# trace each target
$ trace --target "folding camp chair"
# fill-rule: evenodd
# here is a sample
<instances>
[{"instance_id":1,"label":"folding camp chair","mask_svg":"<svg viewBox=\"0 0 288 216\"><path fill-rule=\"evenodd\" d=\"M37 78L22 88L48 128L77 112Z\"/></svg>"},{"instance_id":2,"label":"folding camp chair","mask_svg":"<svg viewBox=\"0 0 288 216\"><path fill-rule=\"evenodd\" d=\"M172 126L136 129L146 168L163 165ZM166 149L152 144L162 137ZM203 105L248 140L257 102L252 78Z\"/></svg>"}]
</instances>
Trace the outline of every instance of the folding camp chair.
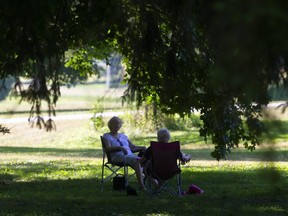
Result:
<instances>
[{"instance_id":1,"label":"folding camp chair","mask_svg":"<svg viewBox=\"0 0 288 216\"><path fill-rule=\"evenodd\" d=\"M150 167L144 183L148 182L148 187L147 185L148 191L152 194L150 195L158 194L162 191L166 191L175 196L179 195L180 197L182 191L181 180L181 171L180 154L181 156L180 147L180 142L178 141L173 142L169 143L162 143L150 141L151 152L152 154L151 156ZM159 188L152 190L151 178L158 180ZM173 179L175 184L175 177L177 181L177 185L172 186L172 181Z\"/></svg>"},{"instance_id":2,"label":"folding camp chair","mask_svg":"<svg viewBox=\"0 0 288 216\"><path fill-rule=\"evenodd\" d=\"M120 174L120 170L123 169L123 171L125 179L125 187L127 187L129 183L128 182L129 178L128 171L129 167L127 164L126 166L124 162L118 162L116 163L111 161L111 159L110 154L106 151L105 146L105 142L109 141L108 140L102 136L100 136L102 147L103 154L102 165L101 185L101 189L103 192L104 184L104 183L108 181L112 178ZM110 174L107 176L105 178L104 173L105 168L110 171ZM131 175L135 175L135 171L134 173ZM107 155L107 159L106 157Z\"/></svg>"}]
</instances>

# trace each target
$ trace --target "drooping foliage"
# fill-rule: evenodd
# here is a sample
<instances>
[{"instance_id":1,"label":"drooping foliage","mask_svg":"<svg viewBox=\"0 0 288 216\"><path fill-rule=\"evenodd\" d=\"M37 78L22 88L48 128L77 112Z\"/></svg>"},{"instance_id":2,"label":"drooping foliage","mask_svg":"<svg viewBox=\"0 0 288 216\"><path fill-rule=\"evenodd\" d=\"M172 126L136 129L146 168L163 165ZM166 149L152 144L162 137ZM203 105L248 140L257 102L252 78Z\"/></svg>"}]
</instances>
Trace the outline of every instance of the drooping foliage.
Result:
<instances>
[{"instance_id":1,"label":"drooping foliage","mask_svg":"<svg viewBox=\"0 0 288 216\"><path fill-rule=\"evenodd\" d=\"M139 103L145 101L151 102L166 113L178 113L183 116L188 115L194 110L199 110L204 124L200 131L200 135L211 137L215 147L212 156L218 159L225 157L226 152L243 142L246 148L253 150L258 143L263 127L259 119L262 106L267 105L270 99L266 89L272 84L287 83L287 76L286 67L288 46L283 27L287 21L287 3L255 1L251 2L243 1L177 1L130 1L135 4L126 11L129 15L133 14L134 22L130 23L125 40L122 52L131 62L128 68L127 81L129 83L128 98L135 97Z\"/></svg>"},{"instance_id":2,"label":"drooping foliage","mask_svg":"<svg viewBox=\"0 0 288 216\"><path fill-rule=\"evenodd\" d=\"M10 129L4 126L0 125L0 133L4 134L9 133L10 133Z\"/></svg>"},{"instance_id":3,"label":"drooping foliage","mask_svg":"<svg viewBox=\"0 0 288 216\"><path fill-rule=\"evenodd\" d=\"M200 112L203 125L199 133L206 138L211 137L215 147L212 156L218 159L225 158L226 152L241 142L252 151L259 142L258 138L263 128L259 118L262 106L267 104L270 100L267 90L270 84L287 84L287 73L288 43L286 39L288 16L287 17L288 5L285 1L256 1L180 0L121 0L117 1L107 0L65 0L59 1L8 0L0 2L0 29L3 33L0 42L0 71L1 79L10 75L17 77L25 76L33 79L28 90L18 88L21 98L32 103L32 111L36 111L37 116L41 115L41 101L47 101L50 112L54 113L54 106L60 94L59 87L64 81L79 79L97 71L91 69L93 58L107 59L112 51L120 52L125 57L126 71L125 80L129 86L124 98L129 101L136 100L137 104L150 103L158 110L170 114L178 113L182 116L189 115L194 111ZM68 74L63 64L74 70ZM21 86L19 81L16 86Z\"/></svg>"}]
</instances>

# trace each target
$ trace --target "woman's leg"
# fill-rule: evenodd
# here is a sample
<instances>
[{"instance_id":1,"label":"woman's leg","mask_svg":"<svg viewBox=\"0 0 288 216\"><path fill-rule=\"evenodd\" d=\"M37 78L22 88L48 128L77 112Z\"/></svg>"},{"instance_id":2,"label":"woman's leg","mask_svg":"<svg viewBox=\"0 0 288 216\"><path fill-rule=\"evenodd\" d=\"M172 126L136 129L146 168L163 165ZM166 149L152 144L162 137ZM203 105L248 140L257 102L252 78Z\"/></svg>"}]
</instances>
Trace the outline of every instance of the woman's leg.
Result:
<instances>
[{"instance_id":1,"label":"woman's leg","mask_svg":"<svg viewBox=\"0 0 288 216\"><path fill-rule=\"evenodd\" d=\"M140 159L141 158L137 157L126 156L125 159L126 160L126 164L127 164L132 167L135 171L137 179L139 186L140 189L142 189L146 190L144 183L143 176L142 168L140 163Z\"/></svg>"},{"instance_id":2,"label":"woman's leg","mask_svg":"<svg viewBox=\"0 0 288 216\"><path fill-rule=\"evenodd\" d=\"M150 174L151 174L150 169L150 165L151 161L150 160L146 160L145 163L142 164L143 168L143 172L148 180L152 183L155 189L158 189L159 187L158 181L156 179L152 178Z\"/></svg>"},{"instance_id":3,"label":"woman's leg","mask_svg":"<svg viewBox=\"0 0 288 216\"><path fill-rule=\"evenodd\" d=\"M138 182L140 189L142 189L146 190L143 179L142 170L140 163L140 162L138 159L135 164L135 167L134 167L136 174Z\"/></svg>"}]
</instances>

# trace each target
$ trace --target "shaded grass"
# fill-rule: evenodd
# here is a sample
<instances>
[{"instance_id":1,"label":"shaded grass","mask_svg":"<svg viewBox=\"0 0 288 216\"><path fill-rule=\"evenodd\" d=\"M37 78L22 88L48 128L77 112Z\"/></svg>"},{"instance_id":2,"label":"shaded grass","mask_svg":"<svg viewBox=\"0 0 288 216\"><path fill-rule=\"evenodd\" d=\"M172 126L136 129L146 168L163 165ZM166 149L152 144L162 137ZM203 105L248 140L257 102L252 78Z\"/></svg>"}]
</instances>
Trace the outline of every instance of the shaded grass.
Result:
<instances>
[{"instance_id":1,"label":"shaded grass","mask_svg":"<svg viewBox=\"0 0 288 216\"><path fill-rule=\"evenodd\" d=\"M229 163L223 166L193 166L183 168L182 176L184 189L192 182L205 190L204 195L198 196L172 197L164 193L154 197L150 197L144 193L138 193L138 197L127 197L124 191L112 191L112 183L107 183L103 192L99 189L100 183L100 168L99 163L84 162L72 163L69 161L50 161L50 163L45 164L10 164L10 168L17 165L17 173L5 177L16 178L22 175L21 173L31 173L31 176L25 181L13 181L9 184L4 184L0 185L1 194L0 197L1 211L0 215L286 215L288 211L286 204L288 198L287 194L287 166L271 167L266 165L266 167L254 165L248 167L244 165L230 167ZM39 176L42 172L46 178L35 178L38 172ZM72 173L82 172L79 179ZM270 178L277 173L277 178ZM63 174L58 175L59 171ZM130 184L135 185L134 181ZM65 176L65 172L69 173Z\"/></svg>"},{"instance_id":2,"label":"shaded grass","mask_svg":"<svg viewBox=\"0 0 288 216\"><path fill-rule=\"evenodd\" d=\"M264 125L266 128L265 133L263 137L264 141L267 140L269 141L273 140L275 142L287 141L288 139L288 121L275 120L271 120L267 121L268 120L264 121Z\"/></svg>"}]
</instances>

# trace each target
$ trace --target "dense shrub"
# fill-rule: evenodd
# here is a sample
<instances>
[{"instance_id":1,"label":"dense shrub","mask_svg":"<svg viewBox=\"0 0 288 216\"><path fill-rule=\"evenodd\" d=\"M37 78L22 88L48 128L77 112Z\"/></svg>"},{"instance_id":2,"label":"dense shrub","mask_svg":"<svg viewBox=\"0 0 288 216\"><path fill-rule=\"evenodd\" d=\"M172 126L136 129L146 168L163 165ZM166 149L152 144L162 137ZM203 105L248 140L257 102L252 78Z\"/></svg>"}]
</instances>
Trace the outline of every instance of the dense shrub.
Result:
<instances>
[{"instance_id":1,"label":"dense shrub","mask_svg":"<svg viewBox=\"0 0 288 216\"><path fill-rule=\"evenodd\" d=\"M201 121L199 115L193 114L189 117L184 117L182 118L178 115L166 115L162 113L161 114L157 113L157 115L153 115L138 111L135 113L131 112L127 112L120 116L124 123L123 125L123 129L125 133L131 136L136 136L140 134L146 133L155 132L159 129L165 127L172 131L177 130L189 130L196 127L197 128L201 126Z\"/></svg>"},{"instance_id":2,"label":"dense shrub","mask_svg":"<svg viewBox=\"0 0 288 216\"><path fill-rule=\"evenodd\" d=\"M165 127L172 131L179 130L188 130L196 127L200 127L201 121L199 115L193 114L189 117L181 117L177 114L173 115L167 115L158 111L157 112L151 107L146 106L134 111L132 107L129 111L122 112L124 113L118 116L123 120L123 126L121 130L123 132L129 136L137 136L149 133L155 133L159 129ZM104 108L99 102L94 105L93 112L98 114L94 115L91 119L95 130L99 132L104 132L108 130L106 122L107 123L110 117L103 117Z\"/></svg>"},{"instance_id":3,"label":"dense shrub","mask_svg":"<svg viewBox=\"0 0 288 216\"><path fill-rule=\"evenodd\" d=\"M105 123L103 117L104 107L102 102L96 102L94 105L92 110L93 116L91 119L93 126L96 131L102 130L102 129L105 125Z\"/></svg>"},{"instance_id":4,"label":"dense shrub","mask_svg":"<svg viewBox=\"0 0 288 216\"><path fill-rule=\"evenodd\" d=\"M172 115L166 116L163 118L165 127L166 127L170 130L188 130L192 128L199 127L200 127L201 123L201 121L199 117L199 115L193 114L192 113L190 117L183 117L183 118L178 115Z\"/></svg>"}]
</instances>

